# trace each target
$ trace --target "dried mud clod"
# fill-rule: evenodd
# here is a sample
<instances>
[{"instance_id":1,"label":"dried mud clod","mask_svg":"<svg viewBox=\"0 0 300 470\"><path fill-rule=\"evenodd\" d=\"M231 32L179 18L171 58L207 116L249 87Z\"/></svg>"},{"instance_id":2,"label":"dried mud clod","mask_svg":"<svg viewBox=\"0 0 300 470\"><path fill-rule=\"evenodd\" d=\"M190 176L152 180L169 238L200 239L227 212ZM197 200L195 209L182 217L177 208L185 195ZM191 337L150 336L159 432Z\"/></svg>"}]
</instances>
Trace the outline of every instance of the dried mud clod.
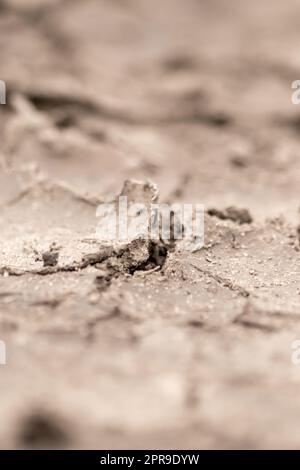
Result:
<instances>
[{"instance_id":1,"label":"dried mud clod","mask_svg":"<svg viewBox=\"0 0 300 470\"><path fill-rule=\"evenodd\" d=\"M43 264L44 267L53 267L57 265L59 256L59 251L50 251L52 250L45 252L42 254Z\"/></svg>"},{"instance_id":2,"label":"dried mud clod","mask_svg":"<svg viewBox=\"0 0 300 470\"><path fill-rule=\"evenodd\" d=\"M124 183L123 188L119 196L127 196L129 202L133 202L142 203L148 204L157 202L159 198L159 193L158 186L154 183L148 180L144 181L140 181L131 179L133 180L126 180Z\"/></svg>"},{"instance_id":3,"label":"dried mud clod","mask_svg":"<svg viewBox=\"0 0 300 470\"><path fill-rule=\"evenodd\" d=\"M53 268L57 266L58 265L59 255L61 247L57 245L55 244L57 243L52 243L49 249L43 252L41 252L38 250L34 249L35 257L35 261L42 261L43 263L43 268Z\"/></svg>"},{"instance_id":4,"label":"dried mud clod","mask_svg":"<svg viewBox=\"0 0 300 470\"><path fill-rule=\"evenodd\" d=\"M107 249L108 256L103 258L95 253L94 258L89 255L88 263L92 263L104 273L97 276L96 281L97 286L101 291L106 290L114 277L118 277L121 273L132 275L137 271L148 271L157 268L162 268L169 252L175 250L175 242L174 235L177 221L175 214L171 213L170 224L171 222L171 240L165 241L160 238L155 240L150 237L149 227L151 223L151 211L149 211L148 218L145 222L146 226L139 226L127 241L122 243L118 242L114 243L113 246ZM133 204L143 204L148 210L151 204L158 202L159 193L157 185L149 181L126 180L119 196L127 196L128 205ZM111 213L105 213L104 223L113 223L114 211L113 206ZM115 200L117 208L119 195ZM133 213L132 218L139 214Z\"/></svg>"}]
</instances>

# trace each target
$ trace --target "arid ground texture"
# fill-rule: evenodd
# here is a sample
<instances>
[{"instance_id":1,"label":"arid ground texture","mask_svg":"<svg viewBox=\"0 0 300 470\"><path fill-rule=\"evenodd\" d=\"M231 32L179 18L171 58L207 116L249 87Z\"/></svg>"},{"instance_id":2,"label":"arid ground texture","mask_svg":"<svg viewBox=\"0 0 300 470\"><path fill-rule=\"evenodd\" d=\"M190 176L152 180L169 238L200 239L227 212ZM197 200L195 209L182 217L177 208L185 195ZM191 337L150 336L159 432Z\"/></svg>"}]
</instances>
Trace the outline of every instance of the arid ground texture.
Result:
<instances>
[{"instance_id":1,"label":"arid ground texture","mask_svg":"<svg viewBox=\"0 0 300 470\"><path fill-rule=\"evenodd\" d=\"M291 83L300 78L300 3L296 0L1 0L0 5L0 79L7 83L7 104L0 106L0 339L7 344L7 365L0 367L0 447L4 449L76 448L231 449L300 448L300 366L292 363L292 343L300 337L300 107L291 103ZM147 198L151 181L158 189L161 203L197 203L205 205L205 243L203 249L192 251L177 250L176 243L167 246L136 240L122 247L104 246L95 238L97 205L124 193Z\"/></svg>"}]
</instances>

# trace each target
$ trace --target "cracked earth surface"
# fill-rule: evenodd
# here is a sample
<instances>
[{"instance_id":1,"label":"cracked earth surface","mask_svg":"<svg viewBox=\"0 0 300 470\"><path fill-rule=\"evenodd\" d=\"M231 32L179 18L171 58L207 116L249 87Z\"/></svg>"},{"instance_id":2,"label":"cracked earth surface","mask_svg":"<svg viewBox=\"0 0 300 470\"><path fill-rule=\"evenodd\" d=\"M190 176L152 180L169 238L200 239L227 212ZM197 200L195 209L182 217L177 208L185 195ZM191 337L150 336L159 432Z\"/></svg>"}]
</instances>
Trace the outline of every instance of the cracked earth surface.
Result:
<instances>
[{"instance_id":1,"label":"cracked earth surface","mask_svg":"<svg viewBox=\"0 0 300 470\"><path fill-rule=\"evenodd\" d=\"M291 343L300 336L300 293L299 208L300 159L298 107L291 105L291 82L299 78L300 62L298 51L300 5L296 0L251 2L211 0L123 0L1 0L0 5L0 78L8 83L8 105L0 107L0 338L7 343L8 365L0 368L0 448L282 448L300 448L300 368L291 363ZM205 247L192 253L168 249L159 263L148 244L137 240L119 250L94 241L97 203L113 199L122 190L125 180L153 181L159 186L161 202L189 202L205 204Z\"/></svg>"}]
</instances>

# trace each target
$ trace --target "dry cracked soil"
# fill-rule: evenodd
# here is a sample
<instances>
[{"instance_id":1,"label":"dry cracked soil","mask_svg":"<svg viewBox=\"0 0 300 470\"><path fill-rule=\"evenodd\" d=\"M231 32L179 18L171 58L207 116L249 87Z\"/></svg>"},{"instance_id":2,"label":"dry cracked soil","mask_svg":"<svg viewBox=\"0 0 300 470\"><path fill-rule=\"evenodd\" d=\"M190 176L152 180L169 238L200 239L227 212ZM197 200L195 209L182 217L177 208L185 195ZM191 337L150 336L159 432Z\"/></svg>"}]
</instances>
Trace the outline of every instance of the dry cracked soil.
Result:
<instances>
[{"instance_id":1,"label":"dry cracked soil","mask_svg":"<svg viewBox=\"0 0 300 470\"><path fill-rule=\"evenodd\" d=\"M0 448L150 448L251 449L300 447L300 368L291 361L292 342L300 338L300 254L299 250L300 108L291 104L291 82L300 78L299 34L300 2L293 0L220 1L216 0L0 0L0 79L7 83L7 105L0 105L0 339L7 344L7 366L0 366ZM159 187L160 201L168 203L200 203L205 205L205 243L201 250L187 251L135 240L123 247L105 246L95 238L97 205L118 195L128 180L144 194L149 180Z\"/></svg>"}]
</instances>

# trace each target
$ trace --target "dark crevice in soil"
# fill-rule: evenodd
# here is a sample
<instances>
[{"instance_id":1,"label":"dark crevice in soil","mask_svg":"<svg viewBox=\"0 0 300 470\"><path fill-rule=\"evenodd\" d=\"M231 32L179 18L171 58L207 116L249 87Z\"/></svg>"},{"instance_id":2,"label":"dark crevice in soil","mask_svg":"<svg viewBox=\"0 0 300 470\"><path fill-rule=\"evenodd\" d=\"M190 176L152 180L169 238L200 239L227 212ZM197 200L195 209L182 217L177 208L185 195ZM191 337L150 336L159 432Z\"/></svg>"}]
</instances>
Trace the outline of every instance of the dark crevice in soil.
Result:
<instances>
[{"instance_id":1,"label":"dark crevice in soil","mask_svg":"<svg viewBox=\"0 0 300 470\"><path fill-rule=\"evenodd\" d=\"M276 328L269 325L261 324L257 322L246 320L241 319L237 319L232 323L240 325L246 328L259 330L264 332L268 332L270 333L276 331Z\"/></svg>"},{"instance_id":2,"label":"dark crevice in soil","mask_svg":"<svg viewBox=\"0 0 300 470\"><path fill-rule=\"evenodd\" d=\"M165 115L160 115L154 116L148 115L140 115L133 110L119 109L112 109L97 100L93 100L83 96L70 96L63 94L52 94L45 92L38 92L34 90L23 91L27 98L38 110L50 113L56 113L60 110L67 111L76 120L75 116L85 112L88 115L100 117L109 121L115 121L130 125L142 126L147 125L166 125L196 123L216 127L227 126L232 123L232 118L224 113L205 111L196 111L192 109L187 111L181 111L177 113L166 112Z\"/></svg>"},{"instance_id":3,"label":"dark crevice in soil","mask_svg":"<svg viewBox=\"0 0 300 470\"><path fill-rule=\"evenodd\" d=\"M250 296L250 294L247 290L240 286L231 282L230 280L223 278L220 276L216 274L211 273L209 270L203 269L196 265L192 264L193 267L200 272L208 276L222 286L225 287L234 292L236 292L240 295L246 298Z\"/></svg>"},{"instance_id":4,"label":"dark crevice in soil","mask_svg":"<svg viewBox=\"0 0 300 470\"><path fill-rule=\"evenodd\" d=\"M44 93L40 93L32 91L28 91L26 94L27 99L35 106L38 110L46 112L52 112L60 109L64 109L64 113L69 112L69 116L77 113L84 112L90 114L96 115L98 113L98 109L97 105L88 100L87 100L82 97L76 97L61 95L52 95Z\"/></svg>"},{"instance_id":5,"label":"dark crevice in soil","mask_svg":"<svg viewBox=\"0 0 300 470\"><path fill-rule=\"evenodd\" d=\"M229 207L224 210L220 210L218 209L212 208L207 211L208 215L216 217L220 219L221 220L230 220L234 222L241 224L239 225L246 224L250 224L254 221L253 220L252 216L248 210L243 208L242 209L234 207Z\"/></svg>"}]
</instances>

